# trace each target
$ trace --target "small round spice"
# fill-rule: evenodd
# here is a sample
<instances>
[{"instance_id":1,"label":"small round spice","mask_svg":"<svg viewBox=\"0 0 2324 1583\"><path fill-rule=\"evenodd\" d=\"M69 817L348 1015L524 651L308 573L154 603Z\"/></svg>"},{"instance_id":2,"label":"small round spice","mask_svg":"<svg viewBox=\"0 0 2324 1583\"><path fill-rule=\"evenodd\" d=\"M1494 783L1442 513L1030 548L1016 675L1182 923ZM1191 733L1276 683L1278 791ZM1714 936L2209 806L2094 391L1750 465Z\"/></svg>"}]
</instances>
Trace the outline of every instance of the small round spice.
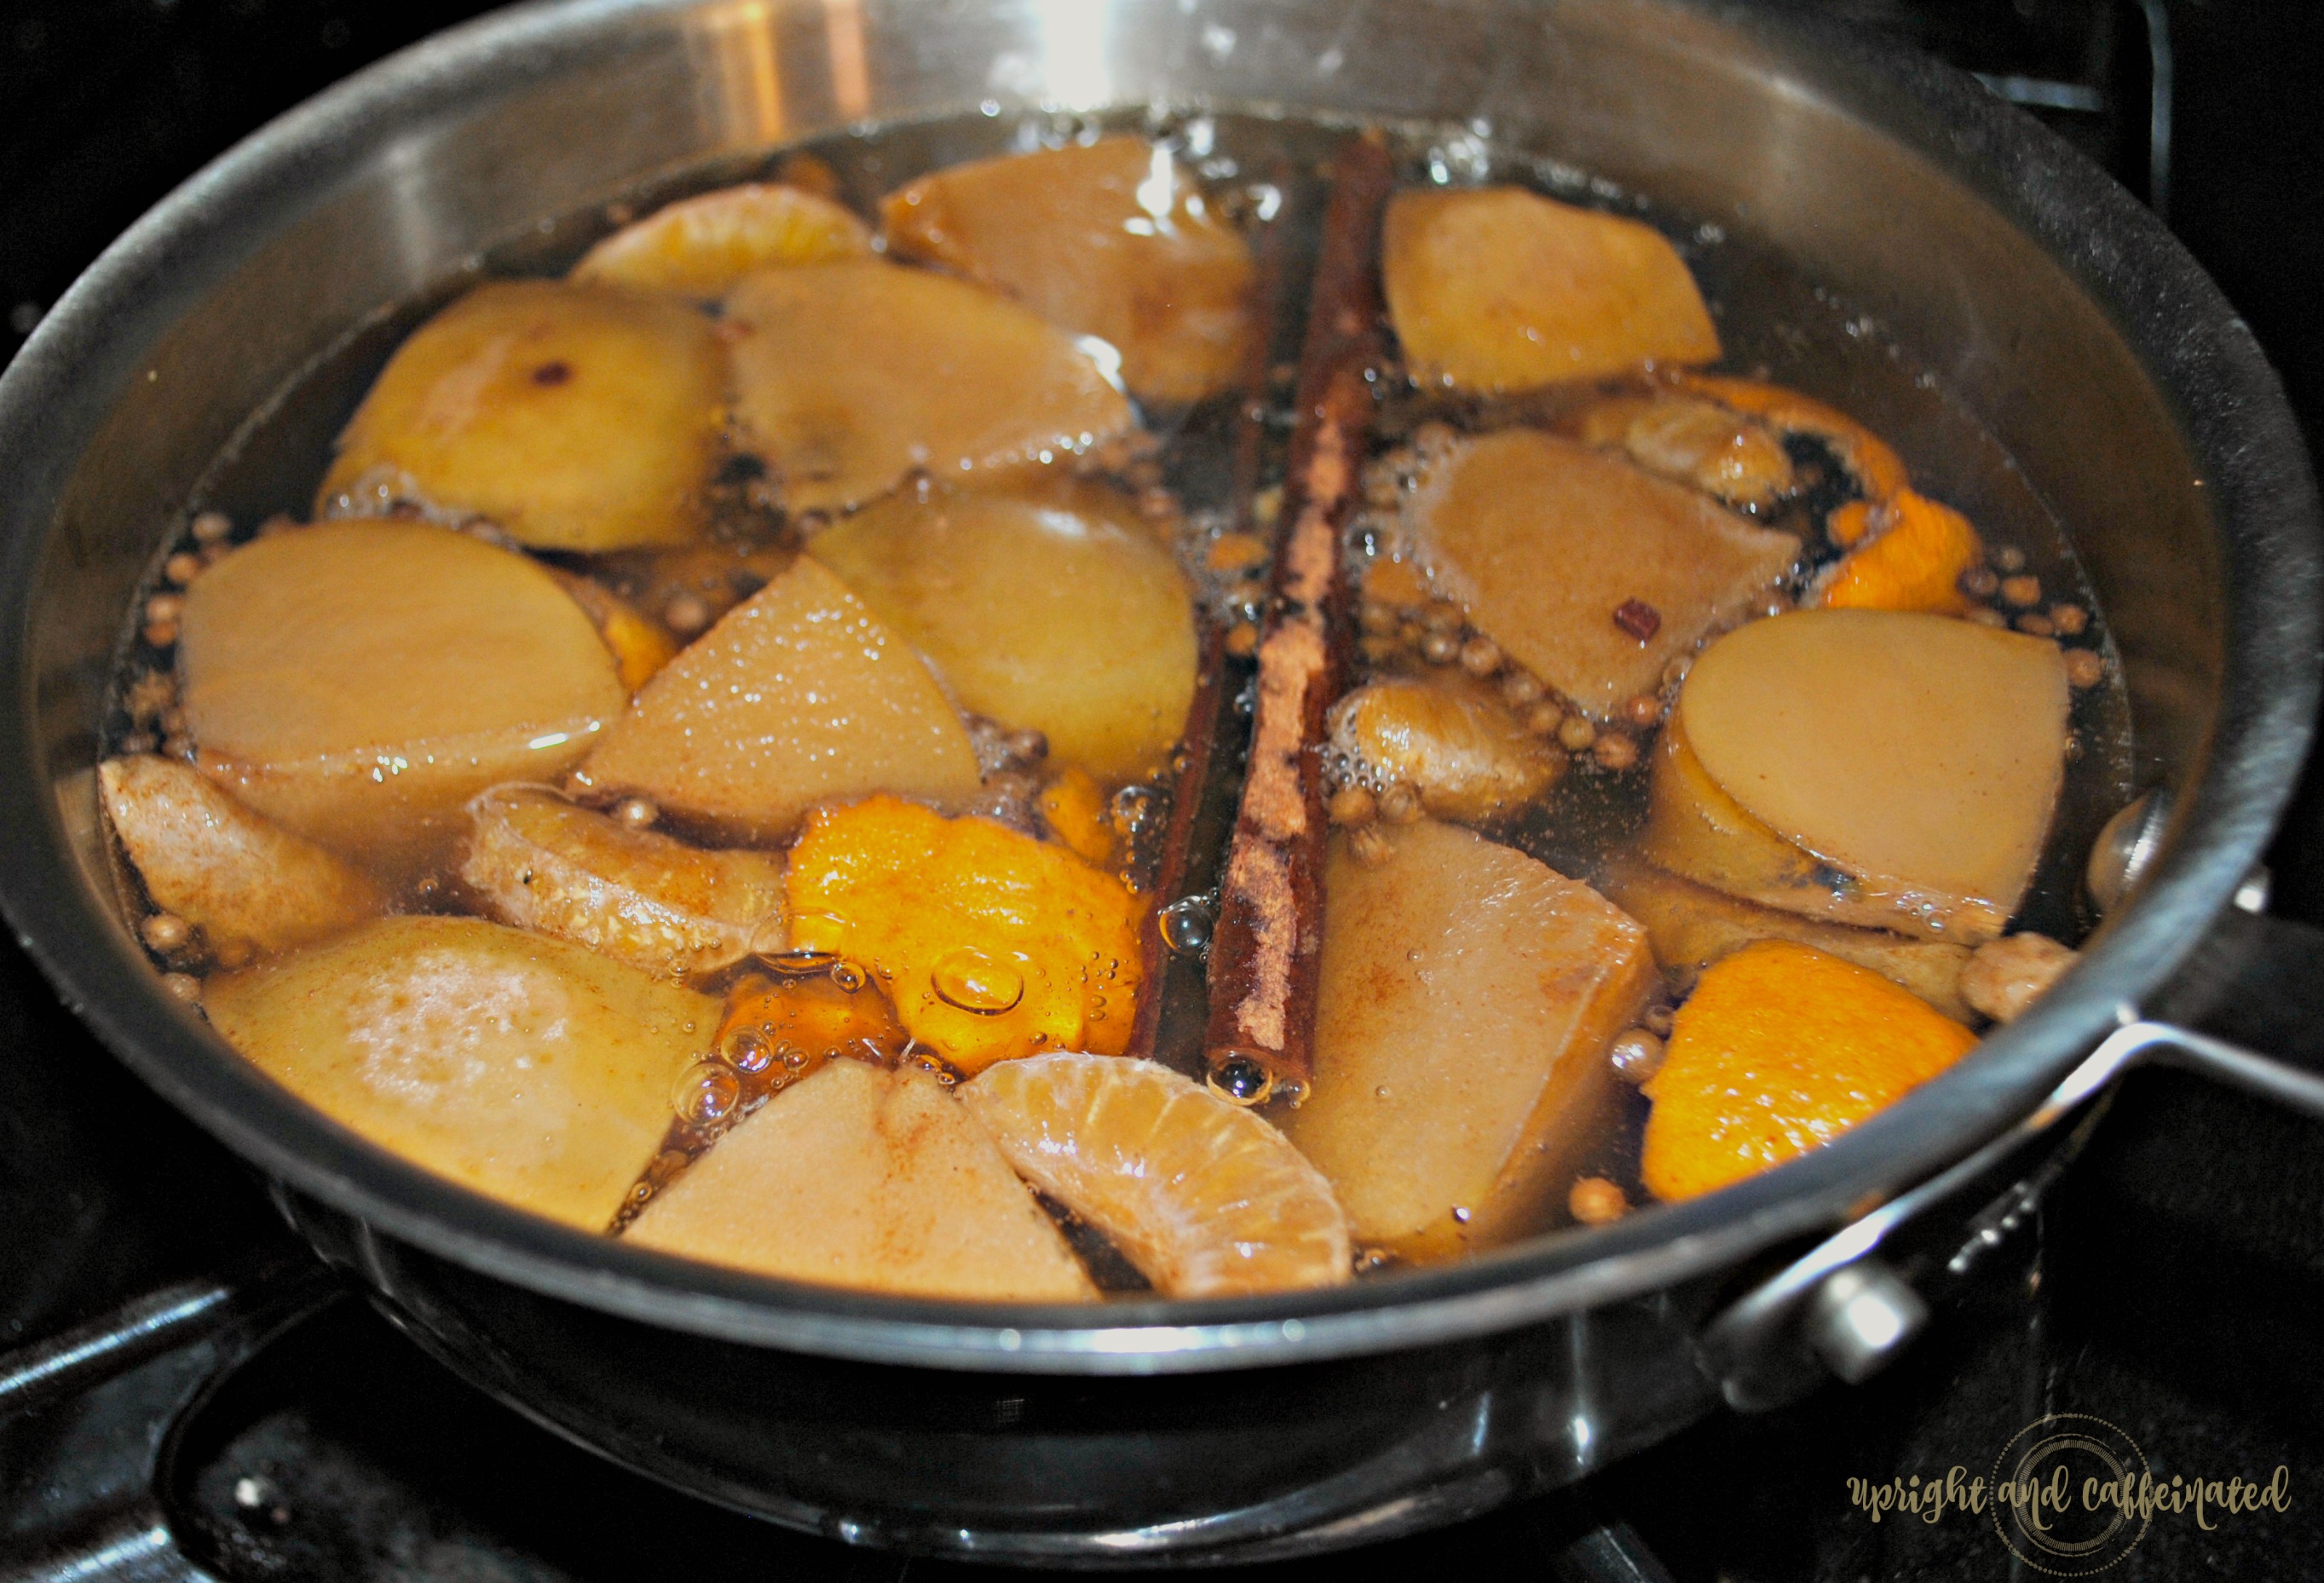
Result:
<instances>
[{"instance_id":1,"label":"small round spice","mask_svg":"<svg viewBox=\"0 0 2324 1583\"><path fill-rule=\"evenodd\" d=\"M248 964L256 955L256 947L250 941L234 936L218 943L214 952L217 965L228 971L236 970Z\"/></svg>"},{"instance_id":2,"label":"small round spice","mask_svg":"<svg viewBox=\"0 0 2324 1583\"><path fill-rule=\"evenodd\" d=\"M2039 579L2029 575L2020 575L2008 577L2002 582L2000 590L2003 600L2009 604L2022 609L2039 604L2042 600L2042 590Z\"/></svg>"},{"instance_id":3,"label":"small round spice","mask_svg":"<svg viewBox=\"0 0 2324 1583\"><path fill-rule=\"evenodd\" d=\"M1479 636L1471 639L1460 648L1458 658L1462 668L1469 674L1480 678L1489 676L1500 667L1502 655L1499 647L1488 638Z\"/></svg>"},{"instance_id":4,"label":"small round spice","mask_svg":"<svg viewBox=\"0 0 2324 1583\"><path fill-rule=\"evenodd\" d=\"M2023 549L2008 545L1998 549L1992 557L1995 564L2004 575L2020 573L2026 564L2026 557Z\"/></svg>"},{"instance_id":5,"label":"small round spice","mask_svg":"<svg viewBox=\"0 0 2324 1583\"><path fill-rule=\"evenodd\" d=\"M1359 622L1361 631L1370 635L1383 635L1395 632L1400 619L1395 611L1380 602L1367 599L1360 609Z\"/></svg>"},{"instance_id":6,"label":"small round spice","mask_svg":"<svg viewBox=\"0 0 2324 1583\"><path fill-rule=\"evenodd\" d=\"M201 1000L201 980L189 973L170 972L162 975L161 980L165 992L181 1003L195 1004Z\"/></svg>"},{"instance_id":7,"label":"small round spice","mask_svg":"<svg viewBox=\"0 0 2324 1583\"><path fill-rule=\"evenodd\" d=\"M1377 802L1370 791L1360 786L1351 785L1342 787L1329 799L1328 811L1332 824L1346 826L1361 826L1370 824L1379 812Z\"/></svg>"},{"instance_id":8,"label":"small round spice","mask_svg":"<svg viewBox=\"0 0 2324 1583\"><path fill-rule=\"evenodd\" d=\"M1449 633L1439 631L1428 631L1421 641L1420 651L1423 658L1431 664L1444 665L1452 662L1459 656L1461 646L1458 640Z\"/></svg>"},{"instance_id":9,"label":"small round spice","mask_svg":"<svg viewBox=\"0 0 2324 1583\"><path fill-rule=\"evenodd\" d=\"M1259 565L1267 558L1267 547L1254 535L1231 531L1222 535L1212 542L1204 557L1211 569L1222 572L1240 571Z\"/></svg>"},{"instance_id":10,"label":"small round spice","mask_svg":"<svg viewBox=\"0 0 2324 1583\"><path fill-rule=\"evenodd\" d=\"M204 563L198 555L189 552L180 552L168 557L164 564L163 574L169 582L181 587L190 584L199 575L204 568Z\"/></svg>"},{"instance_id":11,"label":"small round spice","mask_svg":"<svg viewBox=\"0 0 2324 1583\"><path fill-rule=\"evenodd\" d=\"M175 623L181 618L185 605L185 597L179 594L161 594L152 596L146 603L144 612L148 623Z\"/></svg>"},{"instance_id":12,"label":"small round spice","mask_svg":"<svg viewBox=\"0 0 2324 1583\"><path fill-rule=\"evenodd\" d=\"M185 949L193 938L193 926L181 917L171 913L157 912L145 918L140 925L140 932L147 946L156 953L170 954Z\"/></svg>"},{"instance_id":13,"label":"small round spice","mask_svg":"<svg viewBox=\"0 0 2324 1583\"><path fill-rule=\"evenodd\" d=\"M1380 818L1389 824L1408 824L1418 820L1422 813L1421 798L1416 788L1407 782L1397 782L1380 794L1378 799L1378 812Z\"/></svg>"},{"instance_id":14,"label":"small round spice","mask_svg":"<svg viewBox=\"0 0 2324 1583\"><path fill-rule=\"evenodd\" d=\"M2003 612L1989 605L1976 605L1967 612L1967 619L1974 623L1993 628L2006 628L2009 623L2008 619Z\"/></svg>"},{"instance_id":15,"label":"small round spice","mask_svg":"<svg viewBox=\"0 0 2324 1583\"><path fill-rule=\"evenodd\" d=\"M124 756L133 756L152 752L157 744L156 737L147 732L132 732L120 738L115 746L116 752Z\"/></svg>"},{"instance_id":16,"label":"small round spice","mask_svg":"<svg viewBox=\"0 0 2324 1583\"><path fill-rule=\"evenodd\" d=\"M222 512L212 511L198 513L190 523L190 535L197 543L207 546L220 543L230 538L233 530L232 520Z\"/></svg>"},{"instance_id":17,"label":"small round spice","mask_svg":"<svg viewBox=\"0 0 2324 1583\"><path fill-rule=\"evenodd\" d=\"M1577 753L1591 749L1596 741L1598 733L1593 724L1585 717L1578 713L1564 717L1557 729L1558 741L1570 751Z\"/></svg>"},{"instance_id":18,"label":"small round spice","mask_svg":"<svg viewBox=\"0 0 2324 1583\"><path fill-rule=\"evenodd\" d=\"M2054 636L2056 630L2054 625L2047 617L2035 612L2028 612L2018 616L2014 624L2018 630L2028 635L2045 638Z\"/></svg>"},{"instance_id":19,"label":"small round spice","mask_svg":"<svg viewBox=\"0 0 2324 1583\"><path fill-rule=\"evenodd\" d=\"M142 636L146 644L154 649L166 649L174 645L179 640L179 624L174 621L149 621L143 630Z\"/></svg>"},{"instance_id":20,"label":"small round spice","mask_svg":"<svg viewBox=\"0 0 2324 1583\"><path fill-rule=\"evenodd\" d=\"M1399 626L1397 634L1399 640L1404 647L1416 649L1427 634L1425 628L1414 621L1405 621Z\"/></svg>"},{"instance_id":21,"label":"small round spice","mask_svg":"<svg viewBox=\"0 0 2324 1583\"><path fill-rule=\"evenodd\" d=\"M1669 1005L1657 1003L1650 1006L1641 1014L1639 1026L1659 1038L1667 1039L1672 1033L1674 1024L1674 1009Z\"/></svg>"},{"instance_id":22,"label":"small round spice","mask_svg":"<svg viewBox=\"0 0 2324 1583\"><path fill-rule=\"evenodd\" d=\"M1236 625L1229 631L1224 641L1224 646L1228 654L1240 658L1246 658L1255 654L1259 644L1259 634L1255 625L1244 621Z\"/></svg>"},{"instance_id":23,"label":"small round spice","mask_svg":"<svg viewBox=\"0 0 2324 1583\"><path fill-rule=\"evenodd\" d=\"M617 824L633 831L649 829L659 821L659 809L650 799L640 796L622 800L612 812Z\"/></svg>"},{"instance_id":24,"label":"small round spice","mask_svg":"<svg viewBox=\"0 0 2324 1583\"><path fill-rule=\"evenodd\" d=\"M2105 660L2093 649L2072 649L2067 651L2065 657L2066 675L2070 686L2077 689L2085 690L2096 686L2103 679L2105 673Z\"/></svg>"},{"instance_id":25,"label":"small round spice","mask_svg":"<svg viewBox=\"0 0 2324 1583\"><path fill-rule=\"evenodd\" d=\"M1381 635L1366 635L1360 640L1360 649L1366 660L1376 665L1385 661L1397 651L1398 646L1393 637Z\"/></svg>"},{"instance_id":26,"label":"small round spice","mask_svg":"<svg viewBox=\"0 0 2324 1583\"><path fill-rule=\"evenodd\" d=\"M1643 1085L1658 1072L1665 1057L1665 1048L1663 1036L1645 1026L1636 1026L1627 1030L1614 1039L1609 1048L1609 1059L1617 1073L1631 1083Z\"/></svg>"},{"instance_id":27,"label":"small round spice","mask_svg":"<svg viewBox=\"0 0 2324 1583\"><path fill-rule=\"evenodd\" d=\"M1625 1216L1630 1207L1626 1196L1618 1185L1607 1178L1591 1176L1577 1179L1569 1193L1568 1207L1574 1219L1584 1225L1600 1225L1609 1223Z\"/></svg>"},{"instance_id":28,"label":"small round spice","mask_svg":"<svg viewBox=\"0 0 2324 1583\"><path fill-rule=\"evenodd\" d=\"M1957 585L1960 592L1974 600L1989 600L1999 590L1999 577L1990 567L1980 565L1970 568L1960 576Z\"/></svg>"},{"instance_id":29,"label":"small round spice","mask_svg":"<svg viewBox=\"0 0 2324 1583\"><path fill-rule=\"evenodd\" d=\"M1456 634L1465 624L1465 618L1460 607L1448 602L1439 601L1431 603L1421 612L1420 621L1425 630L1431 633Z\"/></svg>"},{"instance_id":30,"label":"small round spice","mask_svg":"<svg viewBox=\"0 0 2324 1583\"><path fill-rule=\"evenodd\" d=\"M1655 695L1639 694L1624 700L1619 708L1620 716L1630 724L1641 730L1650 730L1661 722L1663 712L1662 700Z\"/></svg>"},{"instance_id":31,"label":"small round spice","mask_svg":"<svg viewBox=\"0 0 2324 1583\"><path fill-rule=\"evenodd\" d=\"M1592 749L1596 762L1604 769L1617 773L1628 770L1636 765L1639 756L1636 740L1625 732L1609 731L1599 735Z\"/></svg>"},{"instance_id":32,"label":"small round spice","mask_svg":"<svg viewBox=\"0 0 2324 1583\"><path fill-rule=\"evenodd\" d=\"M1176 509L1176 497L1166 488L1157 484L1140 488L1136 505L1140 514L1150 520L1164 520L1174 515Z\"/></svg>"},{"instance_id":33,"label":"small round spice","mask_svg":"<svg viewBox=\"0 0 2324 1583\"><path fill-rule=\"evenodd\" d=\"M690 593L679 593L672 596L662 608L663 623L677 636L688 637L700 633L711 624L712 616L708 605L700 596Z\"/></svg>"},{"instance_id":34,"label":"small round spice","mask_svg":"<svg viewBox=\"0 0 2324 1583\"><path fill-rule=\"evenodd\" d=\"M162 734L169 736L184 734L189 731L188 718L183 706L173 704L162 711L158 719L157 723Z\"/></svg>"},{"instance_id":35,"label":"small round spice","mask_svg":"<svg viewBox=\"0 0 2324 1583\"><path fill-rule=\"evenodd\" d=\"M2082 607L2072 603L2061 603L2052 606L2049 612L2049 618L2056 632L2069 637L2080 635L2087 628L2089 621L2088 612Z\"/></svg>"},{"instance_id":36,"label":"small round spice","mask_svg":"<svg viewBox=\"0 0 2324 1583\"><path fill-rule=\"evenodd\" d=\"M1533 704L1527 711L1525 720L1526 729L1533 735L1545 737L1560 732L1565 716L1561 707L1554 702L1545 699Z\"/></svg>"},{"instance_id":37,"label":"small round spice","mask_svg":"<svg viewBox=\"0 0 2324 1583\"><path fill-rule=\"evenodd\" d=\"M197 749L190 736L180 734L168 737L161 745L161 751L165 756L190 762L196 756Z\"/></svg>"},{"instance_id":38,"label":"small round spice","mask_svg":"<svg viewBox=\"0 0 2324 1583\"><path fill-rule=\"evenodd\" d=\"M1350 838L1350 851L1358 862L1365 868L1376 869L1383 865L1394 855L1393 842L1377 824L1357 829Z\"/></svg>"},{"instance_id":39,"label":"small round spice","mask_svg":"<svg viewBox=\"0 0 2324 1583\"><path fill-rule=\"evenodd\" d=\"M1527 708L1541 698L1542 689L1537 680L1525 670L1512 668L1504 675L1500 683L1500 693L1504 702L1515 708Z\"/></svg>"}]
</instances>

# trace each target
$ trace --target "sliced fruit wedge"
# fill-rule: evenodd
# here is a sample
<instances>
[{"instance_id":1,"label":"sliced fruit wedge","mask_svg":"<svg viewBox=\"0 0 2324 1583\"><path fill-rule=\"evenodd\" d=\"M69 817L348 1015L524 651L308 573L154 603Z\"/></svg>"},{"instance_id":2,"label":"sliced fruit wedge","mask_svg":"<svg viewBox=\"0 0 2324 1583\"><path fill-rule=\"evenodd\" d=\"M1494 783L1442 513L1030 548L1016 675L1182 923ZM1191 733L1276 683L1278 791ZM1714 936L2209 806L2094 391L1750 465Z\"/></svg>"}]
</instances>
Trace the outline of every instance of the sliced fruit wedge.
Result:
<instances>
[{"instance_id":1,"label":"sliced fruit wedge","mask_svg":"<svg viewBox=\"0 0 2324 1583\"><path fill-rule=\"evenodd\" d=\"M989 1130L1012 1165L1041 1190L1103 1231L1161 1293L1171 1297L1224 1296L1336 1284L1351 1278L1349 1223L1328 1182L1272 1125L1168 1069L1148 1061L1062 1051L1000 1063L961 1088L961 1100Z\"/></svg>"},{"instance_id":2,"label":"sliced fruit wedge","mask_svg":"<svg viewBox=\"0 0 2324 1583\"><path fill-rule=\"evenodd\" d=\"M716 299L745 276L761 269L872 256L870 230L856 216L838 204L789 185L746 182L672 203L599 242L574 267L568 278L678 292L702 299Z\"/></svg>"},{"instance_id":3,"label":"sliced fruit wedge","mask_svg":"<svg viewBox=\"0 0 2324 1583\"><path fill-rule=\"evenodd\" d=\"M908 1070L890 1072L854 1060L836 1060L774 1098L649 1202L624 1234L627 1241L709 1262L792 1279L908 1295L1002 1301L1093 1301L1098 1293L1061 1234L971 1115L936 1080Z\"/></svg>"},{"instance_id":4,"label":"sliced fruit wedge","mask_svg":"<svg viewBox=\"0 0 2324 1583\"><path fill-rule=\"evenodd\" d=\"M794 512L853 507L886 492L917 469L943 483L1048 463L1134 428L1130 404L1089 349L1033 312L984 288L921 270L865 260L762 272L745 280L727 299L724 329L730 336L739 443L768 464L785 505Z\"/></svg>"},{"instance_id":5,"label":"sliced fruit wedge","mask_svg":"<svg viewBox=\"0 0 2324 1583\"><path fill-rule=\"evenodd\" d=\"M485 793L470 805L471 831L460 877L503 922L581 943L646 971L670 977L708 971L740 962L761 941L779 942L784 906L784 866L779 857L754 851L702 850L650 830L632 829L543 788L506 786Z\"/></svg>"}]
</instances>

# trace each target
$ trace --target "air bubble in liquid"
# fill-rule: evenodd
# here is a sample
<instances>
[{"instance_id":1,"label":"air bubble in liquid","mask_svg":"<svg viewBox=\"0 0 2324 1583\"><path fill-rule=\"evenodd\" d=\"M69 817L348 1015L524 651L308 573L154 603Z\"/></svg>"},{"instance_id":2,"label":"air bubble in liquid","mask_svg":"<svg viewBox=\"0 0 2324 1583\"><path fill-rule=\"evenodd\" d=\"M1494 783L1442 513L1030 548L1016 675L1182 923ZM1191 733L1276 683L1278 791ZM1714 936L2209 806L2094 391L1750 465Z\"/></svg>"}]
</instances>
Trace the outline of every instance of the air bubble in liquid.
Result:
<instances>
[{"instance_id":1,"label":"air bubble in liquid","mask_svg":"<svg viewBox=\"0 0 2324 1583\"><path fill-rule=\"evenodd\" d=\"M732 1114L741 1096L741 1080L732 1069L714 1062L701 1062L690 1067L681 1075L673 1095L673 1108L682 1120L698 1127L721 1120Z\"/></svg>"},{"instance_id":2,"label":"air bubble in liquid","mask_svg":"<svg viewBox=\"0 0 2324 1583\"><path fill-rule=\"evenodd\" d=\"M854 962L844 960L835 960L829 967L829 975L833 982L844 991L853 994L862 989L868 981L868 976L863 969Z\"/></svg>"},{"instance_id":3,"label":"air bubble in liquid","mask_svg":"<svg viewBox=\"0 0 2324 1583\"><path fill-rule=\"evenodd\" d=\"M1176 955L1197 956L1208 949L1214 924L1212 909L1206 898L1192 896L1171 904L1159 911L1158 921L1161 935L1166 946Z\"/></svg>"},{"instance_id":4,"label":"air bubble in liquid","mask_svg":"<svg viewBox=\"0 0 2324 1583\"><path fill-rule=\"evenodd\" d=\"M1016 967L974 947L958 947L940 958L930 970L931 987L941 1000L955 1008L982 1016L1000 1015L1013 1008L1022 1001L1025 986L1022 973Z\"/></svg>"},{"instance_id":5,"label":"air bubble in liquid","mask_svg":"<svg viewBox=\"0 0 2324 1583\"><path fill-rule=\"evenodd\" d=\"M766 1070L777 1057L775 1046L764 1030L753 1028L742 1028L730 1034L723 1043L720 1053L726 1063L742 1072L754 1073Z\"/></svg>"}]
</instances>

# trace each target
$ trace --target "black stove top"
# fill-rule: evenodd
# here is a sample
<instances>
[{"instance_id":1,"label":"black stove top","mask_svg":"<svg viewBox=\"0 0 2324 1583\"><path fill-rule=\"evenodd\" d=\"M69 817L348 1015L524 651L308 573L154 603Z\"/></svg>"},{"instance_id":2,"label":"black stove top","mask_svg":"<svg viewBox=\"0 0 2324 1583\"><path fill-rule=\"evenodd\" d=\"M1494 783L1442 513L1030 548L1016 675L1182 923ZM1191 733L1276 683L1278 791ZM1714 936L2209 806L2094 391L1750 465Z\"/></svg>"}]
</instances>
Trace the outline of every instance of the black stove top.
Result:
<instances>
[{"instance_id":1,"label":"black stove top","mask_svg":"<svg viewBox=\"0 0 2324 1583\"><path fill-rule=\"evenodd\" d=\"M1720 1417L1567 1492L1376 1551L1388 1566L1477 1574L1831 1583L2027 1576L1986 1516L1931 1509L1921 1490L1955 1468L1983 1477L2015 1433L2046 1413L2093 1414L2137 1443L2157 1479L2283 1481L2288 1511L2160 1512L2110 1576L2130 1580L2324 1576L2324 1153L2311 1127L2186 1077L2133 1077L2027 1235L1886 1376L1760 1418ZM625 1475L463 1386L358 1302L276 1282L283 1308L226 1342L167 1348L97 1392L0 1414L0 1578L442 1579L881 1578L961 1569L862 1551L730 1514ZM2324 324L2308 300L2324 272L2324 7L2235 0L1834 0L1826 8L1943 53L2040 113L2138 190L2167 192L2170 219L2248 317L2282 370L2312 438L2324 433ZM240 134L371 58L483 8L448 0L0 0L0 358L9 354L82 265L152 200ZM193 1303L220 1273L301 1256L251 1175L106 1057L13 947L0 950L0 1355L93 1320L159 1288ZM2273 853L2279 911L2324 923L2324 811L2309 790ZM189 1411L178 1405L233 1352L247 1356ZM1331 1558L1268 1569L1284 1576L1346 1567Z\"/></svg>"}]
</instances>

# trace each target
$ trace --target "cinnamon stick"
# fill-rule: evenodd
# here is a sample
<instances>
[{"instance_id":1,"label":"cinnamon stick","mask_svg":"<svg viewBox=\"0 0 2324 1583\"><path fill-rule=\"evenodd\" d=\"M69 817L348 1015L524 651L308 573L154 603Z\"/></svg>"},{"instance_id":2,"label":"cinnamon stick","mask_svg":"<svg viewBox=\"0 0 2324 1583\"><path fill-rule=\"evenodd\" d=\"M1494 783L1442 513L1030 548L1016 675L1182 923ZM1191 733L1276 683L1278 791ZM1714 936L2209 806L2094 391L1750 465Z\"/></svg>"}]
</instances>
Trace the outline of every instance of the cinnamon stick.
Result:
<instances>
[{"instance_id":1,"label":"cinnamon stick","mask_svg":"<svg viewBox=\"0 0 2324 1583\"><path fill-rule=\"evenodd\" d=\"M1351 141L1334 168L1297 382L1297 410L1274 563L1269 612L1259 640L1249 761L1212 940L1205 1055L1214 1086L1250 1103L1308 1081L1323 914L1323 871L1327 828L1321 751L1325 712L1343 686L1351 637L1342 548L1373 413L1373 387L1382 359L1378 246L1392 173L1381 142L1370 134Z\"/></svg>"}]
</instances>

